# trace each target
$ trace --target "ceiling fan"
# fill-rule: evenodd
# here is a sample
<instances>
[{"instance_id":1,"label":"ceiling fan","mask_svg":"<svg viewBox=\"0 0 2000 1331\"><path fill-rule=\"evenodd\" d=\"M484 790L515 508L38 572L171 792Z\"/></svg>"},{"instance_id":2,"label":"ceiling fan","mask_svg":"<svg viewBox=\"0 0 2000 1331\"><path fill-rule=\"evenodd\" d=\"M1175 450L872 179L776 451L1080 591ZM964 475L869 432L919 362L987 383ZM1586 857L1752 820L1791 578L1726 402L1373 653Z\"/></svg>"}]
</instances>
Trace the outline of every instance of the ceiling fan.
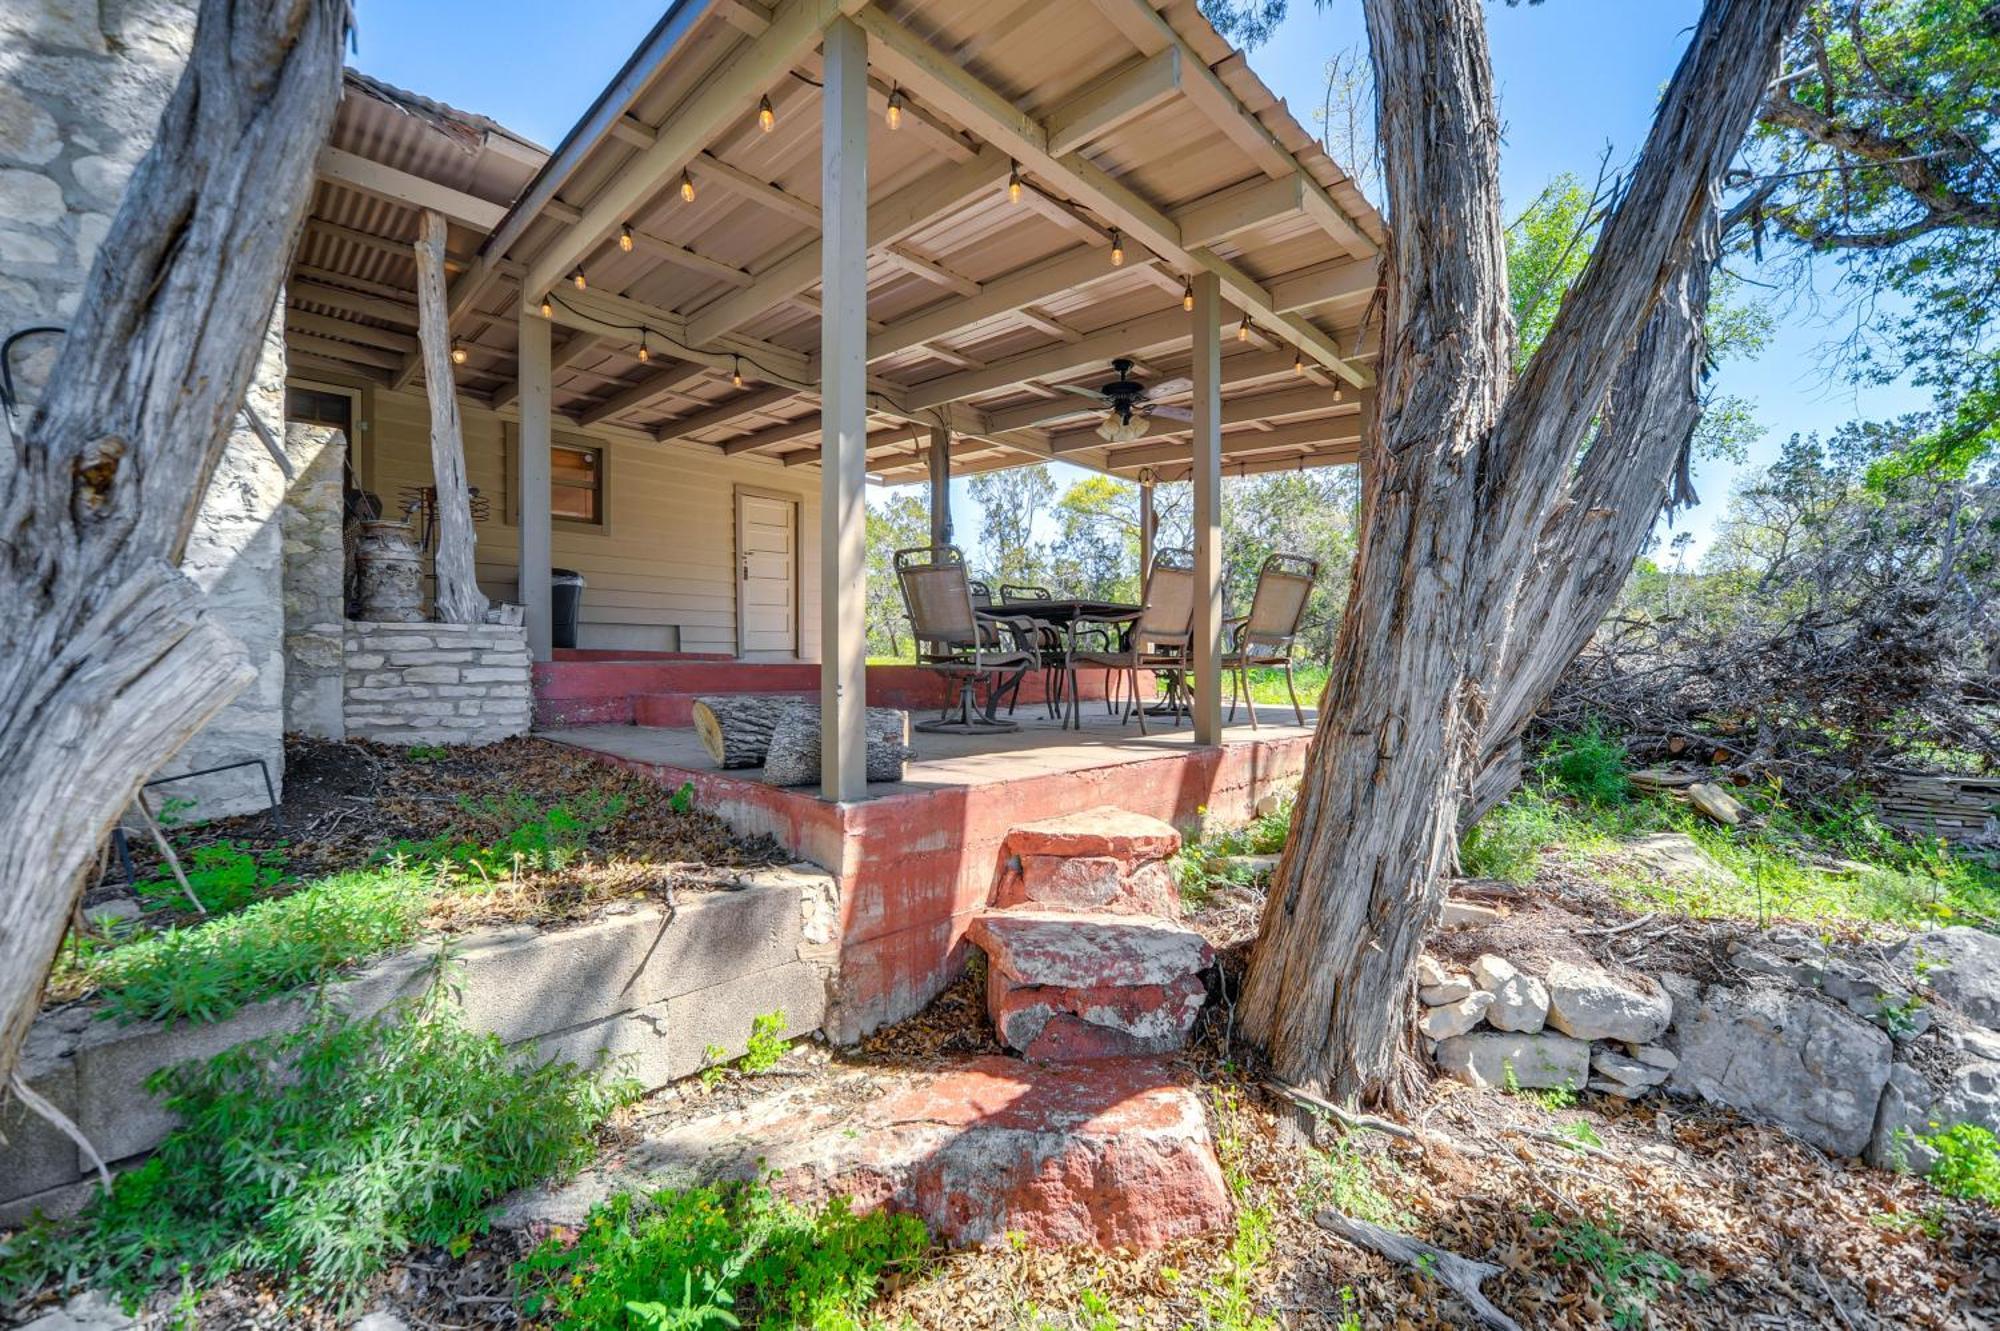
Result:
<instances>
[{"instance_id":1,"label":"ceiling fan","mask_svg":"<svg viewBox=\"0 0 2000 1331\"><path fill-rule=\"evenodd\" d=\"M1188 423L1193 418L1187 407L1162 404L1159 399L1187 392L1192 386L1191 380L1183 377L1166 380L1149 387L1129 377L1135 363L1129 358L1117 358L1110 363L1118 378L1095 389L1069 385L1053 385L1061 391L1096 399L1105 406L1105 416L1095 433L1109 443L1129 442L1143 437L1148 433L1152 416Z\"/></svg>"}]
</instances>

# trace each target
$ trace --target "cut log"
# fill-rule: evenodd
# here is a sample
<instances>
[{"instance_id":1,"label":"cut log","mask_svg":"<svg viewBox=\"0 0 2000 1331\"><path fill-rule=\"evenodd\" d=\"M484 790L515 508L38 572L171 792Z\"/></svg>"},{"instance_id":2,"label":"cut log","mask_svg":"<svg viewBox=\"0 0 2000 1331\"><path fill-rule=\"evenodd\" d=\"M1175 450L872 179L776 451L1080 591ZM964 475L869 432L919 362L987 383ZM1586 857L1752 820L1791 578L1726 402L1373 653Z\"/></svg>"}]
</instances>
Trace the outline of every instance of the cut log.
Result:
<instances>
[{"instance_id":1,"label":"cut log","mask_svg":"<svg viewBox=\"0 0 2000 1331\"><path fill-rule=\"evenodd\" d=\"M820 710L816 704L794 700L785 707L771 735L765 760L765 777L770 784L784 786L817 783L820 778ZM905 760L914 752L908 745L909 725L907 713L896 709L868 708L866 712L866 778L870 783L902 780Z\"/></svg>"},{"instance_id":2,"label":"cut log","mask_svg":"<svg viewBox=\"0 0 2000 1331\"><path fill-rule=\"evenodd\" d=\"M1685 797L1697 810L1715 822L1728 826L1739 825L1747 812L1744 806L1719 787L1711 783L1698 782L1686 788Z\"/></svg>"},{"instance_id":3,"label":"cut log","mask_svg":"<svg viewBox=\"0 0 2000 1331\"><path fill-rule=\"evenodd\" d=\"M722 769L763 766L773 730L785 710L800 700L784 695L734 694L697 698L691 709L693 727L713 761Z\"/></svg>"}]
</instances>

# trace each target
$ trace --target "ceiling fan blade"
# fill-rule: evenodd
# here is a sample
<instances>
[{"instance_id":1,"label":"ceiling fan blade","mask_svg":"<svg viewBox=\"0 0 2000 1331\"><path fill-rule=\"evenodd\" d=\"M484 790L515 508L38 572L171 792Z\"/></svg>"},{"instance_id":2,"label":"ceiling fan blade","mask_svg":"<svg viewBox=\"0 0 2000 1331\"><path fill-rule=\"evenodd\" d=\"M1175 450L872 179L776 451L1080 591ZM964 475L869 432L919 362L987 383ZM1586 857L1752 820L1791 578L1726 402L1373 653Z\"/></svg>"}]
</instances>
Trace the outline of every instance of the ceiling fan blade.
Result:
<instances>
[{"instance_id":1,"label":"ceiling fan blade","mask_svg":"<svg viewBox=\"0 0 2000 1331\"><path fill-rule=\"evenodd\" d=\"M1189 391L1192 387L1192 380L1185 377L1178 377L1157 383L1148 389L1144 395L1147 400L1156 400L1177 395Z\"/></svg>"},{"instance_id":2,"label":"ceiling fan blade","mask_svg":"<svg viewBox=\"0 0 2000 1331\"><path fill-rule=\"evenodd\" d=\"M1150 407L1148 414L1153 417L1183 422L1192 422L1192 411L1185 407L1169 405L1155 405Z\"/></svg>"}]
</instances>

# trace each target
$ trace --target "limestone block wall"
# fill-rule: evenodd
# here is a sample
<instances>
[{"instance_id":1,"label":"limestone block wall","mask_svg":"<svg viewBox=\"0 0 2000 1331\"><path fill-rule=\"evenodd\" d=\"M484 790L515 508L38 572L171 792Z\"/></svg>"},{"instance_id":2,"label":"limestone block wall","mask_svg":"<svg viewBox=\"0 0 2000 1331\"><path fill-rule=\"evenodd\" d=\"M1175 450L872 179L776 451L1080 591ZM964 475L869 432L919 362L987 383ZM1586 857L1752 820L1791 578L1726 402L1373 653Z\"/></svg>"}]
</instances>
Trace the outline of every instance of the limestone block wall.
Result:
<instances>
[{"instance_id":1,"label":"limestone block wall","mask_svg":"<svg viewBox=\"0 0 2000 1331\"><path fill-rule=\"evenodd\" d=\"M469 1024L518 1046L533 1040L540 1056L592 1068L611 1061L650 1090L700 1070L710 1044L740 1056L756 1016L782 1010L787 1037L817 1032L824 1020L835 952L838 908L831 876L811 864L754 870L738 890L683 896L671 912L652 904L618 907L594 921L557 931L520 926L484 930L455 939L457 999ZM217 1023L114 1026L86 1002L45 1014L31 1027L21 1068L30 1086L69 1117L114 1167L153 1149L173 1126L173 1116L143 1085L152 1071L299 1027L308 1013L307 997L295 994L256 1003ZM91 1164L70 1139L11 1100L0 1108L0 1227L18 1223L37 1207L58 1216L80 1207L93 1189ZM433 949L421 945L378 961L328 989L331 1000L355 1017L371 1015L424 985Z\"/></svg>"},{"instance_id":2,"label":"limestone block wall","mask_svg":"<svg viewBox=\"0 0 2000 1331\"><path fill-rule=\"evenodd\" d=\"M350 622L346 625L344 726L347 736L401 744L483 744L527 733L531 719L531 663L524 626Z\"/></svg>"},{"instance_id":3,"label":"limestone block wall","mask_svg":"<svg viewBox=\"0 0 2000 1331\"><path fill-rule=\"evenodd\" d=\"M344 635L343 469L346 450L345 435L338 429L295 423L286 428L285 449L296 473L282 511L284 647L283 707L285 732L335 739L343 737Z\"/></svg>"}]
</instances>

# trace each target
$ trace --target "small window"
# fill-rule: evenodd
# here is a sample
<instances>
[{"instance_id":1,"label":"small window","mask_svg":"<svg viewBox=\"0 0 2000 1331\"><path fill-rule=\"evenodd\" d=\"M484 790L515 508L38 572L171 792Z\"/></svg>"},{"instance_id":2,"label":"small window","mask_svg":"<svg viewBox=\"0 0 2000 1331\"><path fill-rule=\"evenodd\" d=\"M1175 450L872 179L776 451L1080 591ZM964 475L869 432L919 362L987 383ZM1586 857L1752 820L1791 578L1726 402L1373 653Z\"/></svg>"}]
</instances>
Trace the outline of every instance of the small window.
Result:
<instances>
[{"instance_id":1,"label":"small window","mask_svg":"<svg viewBox=\"0 0 2000 1331\"><path fill-rule=\"evenodd\" d=\"M352 398L346 394L299 387L288 387L286 394L286 421L337 428L352 435Z\"/></svg>"},{"instance_id":2,"label":"small window","mask_svg":"<svg viewBox=\"0 0 2000 1331\"><path fill-rule=\"evenodd\" d=\"M592 524L603 523L603 470L601 449L554 445L551 449L551 513L556 518Z\"/></svg>"}]
</instances>

